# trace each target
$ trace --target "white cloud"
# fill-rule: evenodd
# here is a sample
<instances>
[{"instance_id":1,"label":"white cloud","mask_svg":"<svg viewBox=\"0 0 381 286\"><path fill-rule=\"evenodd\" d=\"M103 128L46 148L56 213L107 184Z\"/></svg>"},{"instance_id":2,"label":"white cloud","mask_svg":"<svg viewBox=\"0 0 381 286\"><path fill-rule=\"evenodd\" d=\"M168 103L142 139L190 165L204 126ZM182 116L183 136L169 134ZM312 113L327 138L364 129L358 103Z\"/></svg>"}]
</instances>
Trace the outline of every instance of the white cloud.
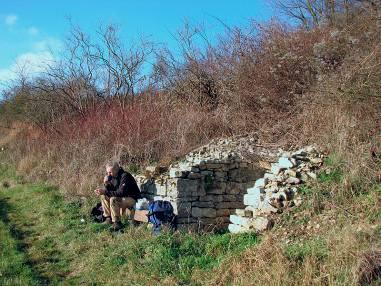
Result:
<instances>
[{"instance_id":1,"label":"white cloud","mask_svg":"<svg viewBox=\"0 0 381 286\"><path fill-rule=\"evenodd\" d=\"M39 31L36 27L32 26L30 27L29 27L27 31L29 35L34 36L38 34L39 32Z\"/></svg>"},{"instance_id":2,"label":"white cloud","mask_svg":"<svg viewBox=\"0 0 381 286\"><path fill-rule=\"evenodd\" d=\"M6 16L5 19L5 24L10 27L10 26L14 26L12 25L16 24L17 20L18 20L18 16L14 14L10 14Z\"/></svg>"},{"instance_id":3,"label":"white cloud","mask_svg":"<svg viewBox=\"0 0 381 286\"><path fill-rule=\"evenodd\" d=\"M8 82L16 78L16 73L14 72L10 69L0 69L0 79L1 77L0 86L0 91L1 89L1 85L5 85Z\"/></svg>"},{"instance_id":4,"label":"white cloud","mask_svg":"<svg viewBox=\"0 0 381 286\"><path fill-rule=\"evenodd\" d=\"M46 70L47 64L52 63L54 59L53 55L48 51L40 51L38 52L30 52L22 54L18 56L13 64L7 68L3 69L0 69L0 85L6 85L6 83L16 79L20 73L28 77L33 77Z\"/></svg>"},{"instance_id":5,"label":"white cloud","mask_svg":"<svg viewBox=\"0 0 381 286\"><path fill-rule=\"evenodd\" d=\"M58 51L62 49L63 43L59 40L55 38L48 38L41 41L35 42L33 46L35 50L40 51Z\"/></svg>"},{"instance_id":6,"label":"white cloud","mask_svg":"<svg viewBox=\"0 0 381 286\"><path fill-rule=\"evenodd\" d=\"M31 74L35 74L44 71L47 65L53 61L53 55L48 51L43 51L41 52L31 52L25 53L17 57L17 58L14 65L18 66L19 67L23 67L27 72Z\"/></svg>"},{"instance_id":7,"label":"white cloud","mask_svg":"<svg viewBox=\"0 0 381 286\"><path fill-rule=\"evenodd\" d=\"M55 60L54 54L62 49L63 43L59 40L51 37L34 43L32 50L28 52L20 54L14 61L11 65L5 68L0 69L0 93L5 86L13 80L17 79L20 73L29 78L36 76L45 70L48 64L53 64Z\"/></svg>"}]
</instances>

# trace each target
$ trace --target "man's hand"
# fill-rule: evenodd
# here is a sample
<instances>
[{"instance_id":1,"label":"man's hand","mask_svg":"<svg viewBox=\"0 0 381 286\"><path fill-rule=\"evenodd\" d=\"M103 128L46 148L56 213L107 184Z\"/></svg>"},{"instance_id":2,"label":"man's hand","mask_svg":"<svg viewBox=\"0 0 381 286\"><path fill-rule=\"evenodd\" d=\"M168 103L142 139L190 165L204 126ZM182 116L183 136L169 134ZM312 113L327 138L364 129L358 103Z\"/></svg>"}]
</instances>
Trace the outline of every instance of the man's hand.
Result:
<instances>
[{"instance_id":1,"label":"man's hand","mask_svg":"<svg viewBox=\"0 0 381 286\"><path fill-rule=\"evenodd\" d=\"M108 175L107 174L104 178L103 182L105 183L103 184L111 184L110 176Z\"/></svg>"},{"instance_id":2,"label":"man's hand","mask_svg":"<svg viewBox=\"0 0 381 286\"><path fill-rule=\"evenodd\" d=\"M98 189L97 189L94 191L96 195L101 196L99 195L104 195L105 194L105 190L100 188Z\"/></svg>"}]
</instances>

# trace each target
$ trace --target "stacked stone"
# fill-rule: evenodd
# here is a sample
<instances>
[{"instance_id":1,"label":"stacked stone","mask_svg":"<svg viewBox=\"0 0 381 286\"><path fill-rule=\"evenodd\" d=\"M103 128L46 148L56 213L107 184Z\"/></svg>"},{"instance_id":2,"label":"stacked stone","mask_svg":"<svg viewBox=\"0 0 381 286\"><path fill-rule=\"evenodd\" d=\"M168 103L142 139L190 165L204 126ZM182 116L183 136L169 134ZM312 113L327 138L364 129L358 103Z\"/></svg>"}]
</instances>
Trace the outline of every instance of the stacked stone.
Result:
<instances>
[{"instance_id":1,"label":"stacked stone","mask_svg":"<svg viewBox=\"0 0 381 286\"><path fill-rule=\"evenodd\" d=\"M172 202L178 217L178 224L180 228L203 229L217 229L226 228L229 222L229 215L233 214L235 209L244 207L243 202L243 196L248 186L252 184L257 178L263 174L263 171L237 157L229 156L229 158L200 160L199 164L181 162L177 165L172 166L169 171L169 177L162 186L157 187L157 195Z\"/></svg>"},{"instance_id":2,"label":"stacked stone","mask_svg":"<svg viewBox=\"0 0 381 286\"><path fill-rule=\"evenodd\" d=\"M177 215L178 225L181 229L201 230L226 229L229 223L229 216L234 213L236 209L244 208L243 199L247 188L254 184L255 180L263 175L264 171L257 162L253 162L244 158L243 150L254 149L253 145L256 141L253 137L244 136L242 137L218 140L195 150L185 156L184 160L171 165L168 172L155 178L148 179L144 177L137 178L140 184L142 192L149 198L167 200L171 202ZM271 152L263 148L258 150L257 158L263 156L270 156Z\"/></svg>"},{"instance_id":3,"label":"stacked stone","mask_svg":"<svg viewBox=\"0 0 381 286\"><path fill-rule=\"evenodd\" d=\"M223 139L219 139L213 140L208 144L197 149L189 153L186 157L186 161L194 164L198 164L204 160L215 160L217 159L222 160L227 158L232 157L240 158L247 161L253 156L258 158L265 159L271 161L276 157L277 151L274 147L266 146L261 145L255 135L242 135Z\"/></svg>"},{"instance_id":4,"label":"stacked stone","mask_svg":"<svg viewBox=\"0 0 381 286\"><path fill-rule=\"evenodd\" d=\"M276 163L271 164L270 170L261 178L255 182L253 187L248 188L244 198L245 209L237 209L235 214L230 216L229 232L236 233L254 231L260 232L271 227L273 223L269 215L280 212L285 208L301 204L301 198L298 192L298 187L303 183L311 179L316 179L318 171L323 162L323 155L318 152L312 145L292 153L283 153Z\"/></svg>"}]
</instances>

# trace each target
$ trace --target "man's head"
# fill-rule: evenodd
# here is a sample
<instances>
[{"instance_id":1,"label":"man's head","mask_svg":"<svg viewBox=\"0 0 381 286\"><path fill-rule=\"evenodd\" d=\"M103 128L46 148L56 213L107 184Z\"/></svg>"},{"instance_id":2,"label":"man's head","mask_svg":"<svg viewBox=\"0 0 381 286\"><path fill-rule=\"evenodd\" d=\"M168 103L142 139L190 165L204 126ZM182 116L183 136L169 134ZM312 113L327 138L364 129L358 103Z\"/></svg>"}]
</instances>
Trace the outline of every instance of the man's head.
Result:
<instances>
[{"instance_id":1,"label":"man's head","mask_svg":"<svg viewBox=\"0 0 381 286\"><path fill-rule=\"evenodd\" d=\"M117 175L120 169L119 163L117 162L113 162L111 161L106 164L106 170L107 174L113 176L113 177L117 177Z\"/></svg>"}]
</instances>

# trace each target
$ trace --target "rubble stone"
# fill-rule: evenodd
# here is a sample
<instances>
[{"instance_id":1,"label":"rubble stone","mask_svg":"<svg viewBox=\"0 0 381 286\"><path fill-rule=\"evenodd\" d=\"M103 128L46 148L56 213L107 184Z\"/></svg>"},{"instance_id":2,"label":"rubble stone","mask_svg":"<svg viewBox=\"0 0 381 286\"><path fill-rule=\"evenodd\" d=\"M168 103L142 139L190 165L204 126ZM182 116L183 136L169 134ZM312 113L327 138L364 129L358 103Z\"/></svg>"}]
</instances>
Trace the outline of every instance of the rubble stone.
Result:
<instances>
[{"instance_id":1,"label":"rubble stone","mask_svg":"<svg viewBox=\"0 0 381 286\"><path fill-rule=\"evenodd\" d=\"M280 159L279 157L278 164L279 168L284 169L288 169L293 167L294 165L289 158L287 158L281 157Z\"/></svg>"},{"instance_id":2,"label":"rubble stone","mask_svg":"<svg viewBox=\"0 0 381 286\"><path fill-rule=\"evenodd\" d=\"M260 194L248 194L244 195L244 205L249 205L254 207L258 207L260 203Z\"/></svg>"}]
</instances>

